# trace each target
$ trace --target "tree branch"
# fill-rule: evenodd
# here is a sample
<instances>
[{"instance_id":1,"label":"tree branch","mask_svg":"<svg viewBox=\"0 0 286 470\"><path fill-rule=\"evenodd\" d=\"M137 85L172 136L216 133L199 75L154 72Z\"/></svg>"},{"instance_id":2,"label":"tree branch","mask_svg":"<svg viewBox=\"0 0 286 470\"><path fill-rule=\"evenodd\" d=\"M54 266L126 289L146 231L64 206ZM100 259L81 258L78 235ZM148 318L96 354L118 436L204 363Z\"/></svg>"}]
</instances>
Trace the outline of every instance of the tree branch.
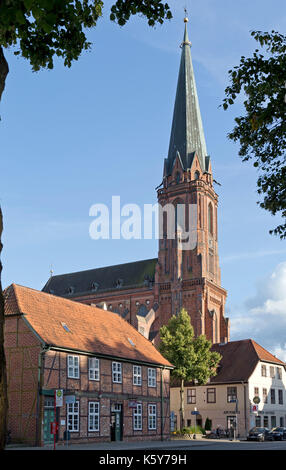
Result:
<instances>
[{"instance_id":1,"label":"tree branch","mask_svg":"<svg viewBox=\"0 0 286 470\"><path fill-rule=\"evenodd\" d=\"M6 78L9 72L9 68L3 52L3 48L1 46L0 48L0 102L1 100L2 94L4 90L5 86Z\"/></svg>"}]
</instances>

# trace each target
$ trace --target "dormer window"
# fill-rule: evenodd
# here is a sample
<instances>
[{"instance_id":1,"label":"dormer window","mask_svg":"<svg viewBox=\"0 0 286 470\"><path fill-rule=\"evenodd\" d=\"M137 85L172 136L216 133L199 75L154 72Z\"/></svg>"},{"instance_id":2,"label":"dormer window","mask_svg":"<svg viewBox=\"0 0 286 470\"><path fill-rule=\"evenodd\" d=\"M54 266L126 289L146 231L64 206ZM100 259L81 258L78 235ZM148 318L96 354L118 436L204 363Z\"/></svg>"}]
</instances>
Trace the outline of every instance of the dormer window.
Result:
<instances>
[{"instance_id":1,"label":"dormer window","mask_svg":"<svg viewBox=\"0 0 286 470\"><path fill-rule=\"evenodd\" d=\"M95 282L93 282L91 287L92 289L92 291L97 291L97 290L99 286L99 284Z\"/></svg>"},{"instance_id":2,"label":"dormer window","mask_svg":"<svg viewBox=\"0 0 286 470\"><path fill-rule=\"evenodd\" d=\"M181 179L181 175L180 172L177 172L176 175L176 184L179 184Z\"/></svg>"},{"instance_id":3,"label":"dormer window","mask_svg":"<svg viewBox=\"0 0 286 470\"><path fill-rule=\"evenodd\" d=\"M197 170L194 175L194 179L197 180L200 178L200 172Z\"/></svg>"},{"instance_id":4,"label":"dormer window","mask_svg":"<svg viewBox=\"0 0 286 470\"><path fill-rule=\"evenodd\" d=\"M117 279L115 283L116 288L119 288L123 286L123 279Z\"/></svg>"},{"instance_id":5,"label":"dormer window","mask_svg":"<svg viewBox=\"0 0 286 470\"><path fill-rule=\"evenodd\" d=\"M61 322L62 327L63 327L66 332L70 332L70 331L67 325L65 324L67 323Z\"/></svg>"},{"instance_id":6,"label":"dormer window","mask_svg":"<svg viewBox=\"0 0 286 470\"><path fill-rule=\"evenodd\" d=\"M75 290L76 289L72 286L69 286L68 289L68 294L73 294Z\"/></svg>"}]
</instances>

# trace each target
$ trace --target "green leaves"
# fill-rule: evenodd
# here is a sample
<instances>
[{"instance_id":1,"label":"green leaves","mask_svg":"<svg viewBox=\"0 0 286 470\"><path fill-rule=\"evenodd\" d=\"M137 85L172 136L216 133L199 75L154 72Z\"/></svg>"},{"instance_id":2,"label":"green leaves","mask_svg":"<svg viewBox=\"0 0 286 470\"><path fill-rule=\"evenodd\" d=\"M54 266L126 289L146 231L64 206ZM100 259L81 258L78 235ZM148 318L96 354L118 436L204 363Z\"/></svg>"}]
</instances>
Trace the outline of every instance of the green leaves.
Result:
<instances>
[{"instance_id":1,"label":"green leaves","mask_svg":"<svg viewBox=\"0 0 286 470\"><path fill-rule=\"evenodd\" d=\"M29 60L34 72L42 68L53 68L54 56L62 57L66 66L70 67L73 61L78 59L82 51L89 49L90 45L87 39L85 29L95 27L98 20L102 15L103 0L15 0L8 2L0 2L0 46L5 48L17 44L18 48L15 53ZM164 20L172 17L168 4L163 4L161 0L117 0L111 8L110 19L122 26L129 20L130 16L138 14L146 18L149 25L153 26L157 23L161 24Z\"/></svg>"},{"instance_id":2,"label":"green leaves","mask_svg":"<svg viewBox=\"0 0 286 470\"><path fill-rule=\"evenodd\" d=\"M160 351L175 367L172 374L180 379L189 381L196 380L201 384L206 383L209 377L215 375L215 370L220 358L218 354L210 351L211 343L204 336L194 337L194 331L188 314L186 310L182 309L179 315L173 316L169 321L168 325L163 326L160 330L160 336L161 340L160 347Z\"/></svg>"},{"instance_id":3,"label":"green leaves","mask_svg":"<svg viewBox=\"0 0 286 470\"><path fill-rule=\"evenodd\" d=\"M285 100L286 62L286 37L275 31L270 33L252 30L251 34L261 47L266 48L267 54L258 54L259 49L255 50L252 57L248 58L242 57L239 65L229 72L229 85L225 90L225 96L222 106L224 110L233 105L238 95L243 91L245 95L244 106L244 115L235 118L235 127L227 136L232 140L240 143L239 155L243 158L243 162L254 158L253 166L259 169L260 174L257 183L258 192L264 199L258 202L259 206L274 215L278 214L286 219L286 182L284 169L286 158L286 104ZM286 238L286 222L281 224L269 232L278 235L282 239Z\"/></svg>"},{"instance_id":4,"label":"green leaves","mask_svg":"<svg viewBox=\"0 0 286 470\"><path fill-rule=\"evenodd\" d=\"M138 14L141 16L146 17L149 26L155 26L156 23L162 24L166 19L169 20L173 17L169 7L167 3L163 4L162 0L117 0L115 4L111 8L111 12L110 17L111 21L115 21L121 26L125 25L132 15Z\"/></svg>"}]
</instances>

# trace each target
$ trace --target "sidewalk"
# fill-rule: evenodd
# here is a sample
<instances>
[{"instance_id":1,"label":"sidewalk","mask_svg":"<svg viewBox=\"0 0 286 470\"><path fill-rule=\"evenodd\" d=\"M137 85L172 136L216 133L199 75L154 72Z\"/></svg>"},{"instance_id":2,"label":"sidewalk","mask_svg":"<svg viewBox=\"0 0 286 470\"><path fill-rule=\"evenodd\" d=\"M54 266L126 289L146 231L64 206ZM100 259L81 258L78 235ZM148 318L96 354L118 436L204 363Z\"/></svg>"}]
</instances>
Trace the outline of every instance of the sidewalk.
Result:
<instances>
[{"instance_id":1,"label":"sidewalk","mask_svg":"<svg viewBox=\"0 0 286 470\"><path fill-rule=\"evenodd\" d=\"M183 447L189 446L190 448L195 447L206 447L216 443L230 442L230 439L220 439L216 440L212 439L197 439L183 440L173 439L175 440L163 441L144 441L130 442L126 441L114 442L94 443L72 444L65 445L57 443L56 450L100 450L109 451L142 450L161 450L175 448L178 450ZM22 445L8 445L5 450L53 450L53 445L42 447L26 447Z\"/></svg>"}]
</instances>

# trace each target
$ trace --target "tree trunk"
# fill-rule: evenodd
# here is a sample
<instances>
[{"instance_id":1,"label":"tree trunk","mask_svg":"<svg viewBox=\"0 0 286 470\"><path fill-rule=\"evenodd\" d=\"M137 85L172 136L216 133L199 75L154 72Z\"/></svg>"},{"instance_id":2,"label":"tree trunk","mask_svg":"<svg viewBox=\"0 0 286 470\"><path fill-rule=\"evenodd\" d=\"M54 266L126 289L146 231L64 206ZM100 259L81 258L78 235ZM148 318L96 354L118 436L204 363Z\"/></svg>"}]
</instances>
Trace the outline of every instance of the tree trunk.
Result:
<instances>
[{"instance_id":1,"label":"tree trunk","mask_svg":"<svg viewBox=\"0 0 286 470\"><path fill-rule=\"evenodd\" d=\"M7 389L6 366L5 356L4 349L4 300L3 296L1 279L2 265L0 260L0 450L4 449L6 442L7 420L7 412L8 406ZM9 68L3 52L3 48L0 46L0 102L5 86L6 78L9 72ZM1 207L0 208L0 254L1 256L2 246L1 238L3 227L3 219Z\"/></svg>"},{"instance_id":2,"label":"tree trunk","mask_svg":"<svg viewBox=\"0 0 286 470\"><path fill-rule=\"evenodd\" d=\"M0 47L0 102L1 100L2 94L4 90L5 86L6 78L8 74L9 70L8 64L5 58L2 47Z\"/></svg>"},{"instance_id":3,"label":"tree trunk","mask_svg":"<svg viewBox=\"0 0 286 470\"><path fill-rule=\"evenodd\" d=\"M6 442L7 416L8 401L7 398L7 389L6 368L6 364L4 350L4 300L2 291L1 278L0 276L0 450L4 449ZM3 227L2 212L0 207L0 254L2 250L1 238ZM1 277L2 265L0 260L0 275Z\"/></svg>"},{"instance_id":4,"label":"tree trunk","mask_svg":"<svg viewBox=\"0 0 286 470\"><path fill-rule=\"evenodd\" d=\"M180 430L184 427L185 423L185 419L184 404L184 381L182 378L181 382L180 395Z\"/></svg>"}]
</instances>

